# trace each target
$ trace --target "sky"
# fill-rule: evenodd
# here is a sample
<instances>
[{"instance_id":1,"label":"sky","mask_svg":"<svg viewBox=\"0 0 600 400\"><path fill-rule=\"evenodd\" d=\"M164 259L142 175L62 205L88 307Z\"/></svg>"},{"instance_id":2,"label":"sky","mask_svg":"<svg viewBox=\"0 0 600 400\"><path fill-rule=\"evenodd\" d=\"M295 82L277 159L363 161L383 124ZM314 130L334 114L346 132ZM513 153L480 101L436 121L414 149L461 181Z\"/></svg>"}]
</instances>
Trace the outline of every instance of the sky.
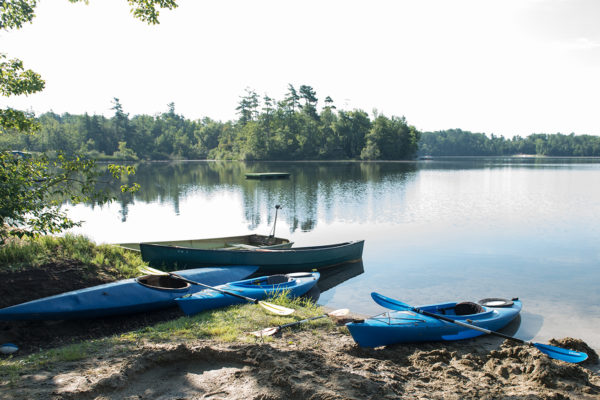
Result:
<instances>
[{"instance_id":1,"label":"sky","mask_svg":"<svg viewBox=\"0 0 600 400\"><path fill-rule=\"evenodd\" d=\"M180 0L178 9L161 11L160 25L149 26L131 16L126 0L89 0L89 4L72 4L65 0L41 0L36 10L36 19L20 30L0 31L0 52L19 59L47 80L45 91L28 96L0 98L0 106L43 112L113 115L112 100L117 97L129 115L163 113L173 101L176 112L190 119L210 118L223 121L237 118L235 109L246 88L282 100L290 84L312 86L321 102L329 95L339 109L359 109L391 116L403 116L421 132L457 128L508 137L538 133L600 134L600 0L372 0L368 1L342 0Z\"/></svg>"}]
</instances>

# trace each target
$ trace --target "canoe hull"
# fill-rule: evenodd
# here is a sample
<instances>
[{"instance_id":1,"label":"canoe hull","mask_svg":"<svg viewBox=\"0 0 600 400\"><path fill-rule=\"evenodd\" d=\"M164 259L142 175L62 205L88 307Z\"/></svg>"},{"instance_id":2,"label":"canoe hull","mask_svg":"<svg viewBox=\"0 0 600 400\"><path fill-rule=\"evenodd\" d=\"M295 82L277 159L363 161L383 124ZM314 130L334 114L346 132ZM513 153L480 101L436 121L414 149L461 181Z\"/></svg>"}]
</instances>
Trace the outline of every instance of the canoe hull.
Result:
<instances>
[{"instance_id":1,"label":"canoe hull","mask_svg":"<svg viewBox=\"0 0 600 400\"><path fill-rule=\"evenodd\" d=\"M483 333L432 317L426 316L410 311L391 311L380 315L366 319L362 322L353 322L346 324L355 342L362 347L376 347L400 343L439 341L451 341L471 338L482 335ZM458 316L452 315L444 315L450 318L495 331L504 327L514 319L520 312L522 305L517 299L512 306L495 308L485 307L483 313ZM457 303L446 303L418 307L424 310L434 312L438 309L451 307Z\"/></svg>"},{"instance_id":2,"label":"canoe hull","mask_svg":"<svg viewBox=\"0 0 600 400\"><path fill-rule=\"evenodd\" d=\"M140 284L137 277L60 294L0 309L0 320L39 320L89 318L148 311L175 306L175 298L203 290L201 286L196 285L182 284L180 288L163 288ZM256 271L257 267L253 266L236 266L232 267L205 268L177 272L186 278L213 286L247 277Z\"/></svg>"},{"instance_id":3,"label":"canoe hull","mask_svg":"<svg viewBox=\"0 0 600 400\"><path fill-rule=\"evenodd\" d=\"M145 244L151 244L169 246L174 246L212 250L228 248L234 249L237 245L248 246L254 246L264 248L289 248L294 244L287 239L255 234L245 235L225 237L216 238L194 239L171 241L161 241L145 242ZM136 251L140 251L140 243L119 243L117 246L130 250Z\"/></svg>"},{"instance_id":4,"label":"canoe hull","mask_svg":"<svg viewBox=\"0 0 600 400\"><path fill-rule=\"evenodd\" d=\"M270 277L261 277L222 285L217 287L220 289L243 295L250 298L260 300L285 292L288 297L297 297L302 295L309 291L318 281L320 274L316 272L303 274L303 276L293 278L289 281L275 284L269 284L265 281ZM184 313L188 315L193 315L206 310L225 307L236 304L242 304L248 301L212 290L206 290L192 295L176 299L174 300Z\"/></svg>"},{"instance_id":5,"label":"canoe hull","mask_svg":"<svg viewBox=\"0 0 600 400\"><path fill-rule=\"evenodd\" d=\"M218 265L259 265L259 272L269 274L308 271L315 269L325 268L345 263L360 261L362 256L364 240L322 246L302 247L287 249L268 249L227 251L221 250L207 250L167 246L140 244L142 258L152 266L170 270L177 269L197 268Z\"/></svg>"}]
</instances>

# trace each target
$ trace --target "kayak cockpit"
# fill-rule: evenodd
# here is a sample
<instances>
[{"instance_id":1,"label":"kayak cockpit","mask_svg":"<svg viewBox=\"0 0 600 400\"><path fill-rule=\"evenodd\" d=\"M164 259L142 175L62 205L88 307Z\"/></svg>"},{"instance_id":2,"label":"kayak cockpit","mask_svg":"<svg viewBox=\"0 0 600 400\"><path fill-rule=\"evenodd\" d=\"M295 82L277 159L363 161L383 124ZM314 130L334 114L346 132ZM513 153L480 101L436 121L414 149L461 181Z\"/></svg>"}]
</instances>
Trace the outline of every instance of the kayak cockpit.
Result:
<instances>
[{"instance_id":1,"label":"kayak cockpit","mask_svg":"<svg viewBox=\"0 0 600 400\"><path fill-rule=\"evenodd\" d=\"M177 289L186 289L190 287L190 284L178 278L174 277L170 275L147 275L136 278L137 282L147 287L158 289L170 290Z\"/></svg>"},{"instance_id":2,"label":"kayak cockpit","mask_svg":"<svg viewBox=\"0 0 600 400\"><path fill-rule=\"evenodd\" d=\"M314 275L305 271L300 273L280 274L250 279L238 282L231 284L233 286L248 288L252 288L271 287L276 286L279 288L283 288L296 285L297 280L300 278L306 278L311 277Z\"/></svg>"}]
</instances>

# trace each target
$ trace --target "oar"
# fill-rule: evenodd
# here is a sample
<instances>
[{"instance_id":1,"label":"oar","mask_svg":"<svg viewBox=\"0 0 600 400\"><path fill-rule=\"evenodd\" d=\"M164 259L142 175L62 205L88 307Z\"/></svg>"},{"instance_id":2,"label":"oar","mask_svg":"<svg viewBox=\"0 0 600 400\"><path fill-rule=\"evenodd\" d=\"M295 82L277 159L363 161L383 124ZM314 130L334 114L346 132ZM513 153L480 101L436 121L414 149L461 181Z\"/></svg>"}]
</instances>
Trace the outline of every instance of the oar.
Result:
<instances>
[{"instance_id":1,"label":"oar","mask_svg":"<svg viewBox=\"0 0 600 400\"><path fill-rule=\"evenodd\" d=\"M408 310L458 325L467 328L476 330L488 334L497 336L523 344L535 347L540 351L552 358L572 363L576 363L581 362L587 359L588 355L585 353L544 344L527 341L503 334L499 332L493 331L450 318L413 307L397 300L384 296L372 291L371 296L375 302L387 308L395 310Z\"/></svg>"},{"instance_id":2,"label":"oar","mask_svg":"<svg viewBox=\"0 0 600 400\"><path fill-rule=\"evenodd\" d=\"M322 318L327 317L339 318L345 316L349 313L349 309L340 309L316 316L293 322L273 327L266 328L262 330L247 333L259 337L269 336L274 335L279 332L283 329L304 323L314 320Z\"/></svg>"},{"instance_id":3,"label":"oar","mask_svg":"<svg viewBox=\"0 0 600 400\"><path fill-rule=\"evenodd\" d=\"M144 266L139 268L140 272L156 275L169 275L182 280L188 283L201 286L218 292L245 300L261 306L271 312L280 315L291 315L295 310L278 305L252 298L228 291L227 291L198 282L190 280L182 276L175 273L162 271L149 267Z\"/></svg>"}]
</instances>

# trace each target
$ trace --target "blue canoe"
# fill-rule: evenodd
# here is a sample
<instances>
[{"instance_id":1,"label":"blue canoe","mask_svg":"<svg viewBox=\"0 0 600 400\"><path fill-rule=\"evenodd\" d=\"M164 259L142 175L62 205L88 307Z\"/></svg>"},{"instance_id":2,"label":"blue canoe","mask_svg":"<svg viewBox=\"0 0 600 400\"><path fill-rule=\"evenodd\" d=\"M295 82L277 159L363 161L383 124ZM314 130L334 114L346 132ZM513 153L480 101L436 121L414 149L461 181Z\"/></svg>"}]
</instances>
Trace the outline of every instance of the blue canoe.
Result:
<instances>
[{"instance_id":1,"label":"blue canoe","mask_svg":"<svg viewBox=\"0 0 600 400\"><path fill-rule=\"evenodd\" d=\"M179 246L170 246L140 243L141 257L151 266L167 270L193 268L218 265L259 265L259 272L268 273L284 273L306 271L310 271L317 268L323 268L341 264L360 261L362 257L364 240L319 246L301 247L286 249L238 249L234 250L222 249L202 249Z\"/></svg>"},{"instance_id":2,"label":"blue canoe","mask_svg":"<svg viewBox=\"0 0 600 400\"><path fill-rule=\"evenodd\" d=\"M283 275L279 275L265 276L226 284L218 286L217 288L245 296L254 299L261 300L284 292L290 297L297 297L302 295L309 291L317 282L320 276L318 272L310 273L295 273ZM215 291L208 289L207 290L176 299L174 300L184 313L188 315L192 315L206 310L224 307L236 304L246 303L245 300Z\"/></svg>"},{"instance_id":3,"label":"blue canoe","mask_svg":"<svg viewBox=\"0 0 600 400\"><path fill-rule=\"evenodd\" d=\"M362 347L378 347L398 343L436 341L450 341L470 338L482 335L482 332L467 328L432 317L427 316L411 311L391 311L360 321L346 324L355 342ZM423 310L494 331L504 327L518 315L522 307L521 301L515 299L514 301L490 302L481 305L474 303L447 303L428 305L417 307Z\"/></svg>"},{"instance_id":4,"label":"blue canoe","mask_svg":"<svg viewBox=\"0 0 600 400\"><path fill-rule=\"evenodd\" d=\"M197 285L192 285L174 277L166 275L147 275L139 277L128 279L47 297L0 309L0 320L38 320L88 318L148 311L175 306L175 298L200 291L205 288ZM177 272L183 277L212 286L238 280L249 276L257 270L256 266L230 266L226 267L205 268L181 271Z\"/></svg>"}]
</instances>

